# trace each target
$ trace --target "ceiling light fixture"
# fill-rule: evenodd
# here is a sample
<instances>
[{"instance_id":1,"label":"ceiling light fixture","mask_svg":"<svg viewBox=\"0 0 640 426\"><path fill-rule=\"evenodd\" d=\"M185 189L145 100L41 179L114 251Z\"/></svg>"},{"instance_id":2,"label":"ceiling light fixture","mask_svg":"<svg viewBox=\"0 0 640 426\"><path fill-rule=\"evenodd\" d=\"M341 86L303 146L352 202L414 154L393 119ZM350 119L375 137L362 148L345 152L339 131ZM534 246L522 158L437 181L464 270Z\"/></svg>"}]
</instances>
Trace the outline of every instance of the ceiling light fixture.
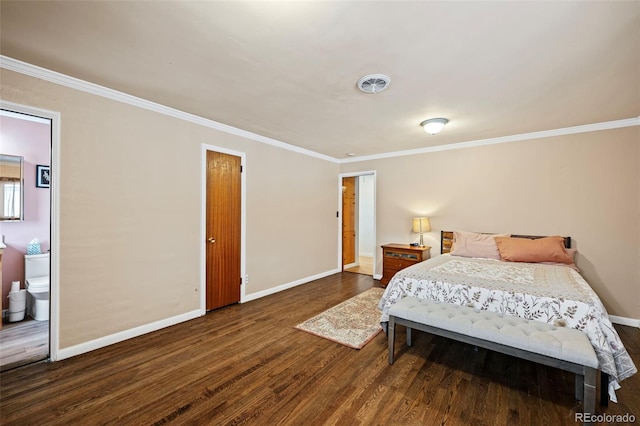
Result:
<instances>
[{"instance_id":1,"label":"ceiling light fixture","mask_svg":"<svg viewBox=\"0 0 640 426\"><path fill-rule=\"evenodd\" d=\"M382 74L370 74L372 75L367 75L359 79L357 83L357 87L362 91L366 93L371 93L373 94L378 93L386 89L390 82L390 77Z\"/></svg>"},{"instance_id":2,"label":"ceiling light fixture","mask_svg":"<svg viewBox=\"0 0 640 426\"><path fill-rule=\"evenodd\" d=\"M448 119L444 118L433 118L424 121L420 123L426 133L434 135L441 131L444 127L449 121Z\"/></svg>"}]
</instances>

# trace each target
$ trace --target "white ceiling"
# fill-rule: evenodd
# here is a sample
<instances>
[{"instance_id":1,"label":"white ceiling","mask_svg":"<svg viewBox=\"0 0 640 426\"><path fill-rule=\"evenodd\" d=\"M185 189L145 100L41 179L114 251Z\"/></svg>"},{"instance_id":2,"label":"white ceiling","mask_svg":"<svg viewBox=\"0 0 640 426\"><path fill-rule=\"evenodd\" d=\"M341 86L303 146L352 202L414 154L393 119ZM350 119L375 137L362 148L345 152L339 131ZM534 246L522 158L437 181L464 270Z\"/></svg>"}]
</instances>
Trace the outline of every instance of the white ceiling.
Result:
<instances>
[{"instance_id":1,"label":"white ceiling","mask_svg":"<svg viewBox=\"0 0 640 426\"><path fill-rule=\"evenodd\" d=\"M194 2L98 1L86 2L35 1L0 2L0 54L339 159L351 152L361 156L640 117L640 1L600 2L403 2L399 1L301 2ZM379 72L392 77L387 91L373 95L360 92L355 86L361 76ZM418 123L430 117L447 117L451 122L436 136L425 134Z\"/></svg>"}]
</instances>

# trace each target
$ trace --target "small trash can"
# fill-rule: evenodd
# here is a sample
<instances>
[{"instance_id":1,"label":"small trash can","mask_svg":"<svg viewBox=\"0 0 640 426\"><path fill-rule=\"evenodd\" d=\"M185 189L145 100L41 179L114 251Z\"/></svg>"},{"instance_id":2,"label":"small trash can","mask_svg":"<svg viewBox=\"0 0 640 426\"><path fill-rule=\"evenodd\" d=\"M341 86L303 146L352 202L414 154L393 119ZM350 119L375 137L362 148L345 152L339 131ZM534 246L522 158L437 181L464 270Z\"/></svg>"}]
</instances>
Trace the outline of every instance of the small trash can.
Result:
<instances>
[{"instance_id":1,"label":"small trash can","mask_svg":"<svg viewBox=\"0 0 640 426\"><path fill-rule=\"evenodd\" d=\"M13 322L20 321L24 320L25 316L26 304L26 291L25 289L14 292L10 292L8 297L9 299L9 322Z\"/></svg>"}]
</instances>

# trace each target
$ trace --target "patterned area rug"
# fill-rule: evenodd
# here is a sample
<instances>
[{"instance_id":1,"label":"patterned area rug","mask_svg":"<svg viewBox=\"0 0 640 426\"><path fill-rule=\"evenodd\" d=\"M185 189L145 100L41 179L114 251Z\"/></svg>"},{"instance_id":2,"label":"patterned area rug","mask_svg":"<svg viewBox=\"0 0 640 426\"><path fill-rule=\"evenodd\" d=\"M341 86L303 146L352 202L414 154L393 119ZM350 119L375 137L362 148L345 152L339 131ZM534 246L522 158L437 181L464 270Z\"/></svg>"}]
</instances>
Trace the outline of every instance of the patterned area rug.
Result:
<instances>
[{"instance_id":1,"label":"patterned area rug","mask_svg":"<svg viewBox=\"0 0 640 426\"><path fill-rule=\"evenodd\" d=\"M384 290L380 288L372 288L343 302L296 326L295 328L359 350L375 337L382 329L379 322L381 313L377 306Z\"/></svg>"}]
</instances>

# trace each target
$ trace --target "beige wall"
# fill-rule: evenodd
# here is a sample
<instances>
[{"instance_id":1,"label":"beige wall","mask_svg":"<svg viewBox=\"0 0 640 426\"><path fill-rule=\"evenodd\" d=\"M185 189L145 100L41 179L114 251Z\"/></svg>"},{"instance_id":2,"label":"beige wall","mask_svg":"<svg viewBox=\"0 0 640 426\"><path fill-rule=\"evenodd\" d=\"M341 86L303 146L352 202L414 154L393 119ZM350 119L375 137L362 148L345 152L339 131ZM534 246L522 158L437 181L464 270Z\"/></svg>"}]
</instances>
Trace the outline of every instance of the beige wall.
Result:
<instances>
[{"instance_id":1,"label":"beige wall","mask_svg":"<svg viewBox=\"0 0 640 426\"><path fill-rule=\"evenodd\" d=\"M8 71L1 70L2 100L61 112L60 204L60 349L199 309L200 258L201 190L201 144L214 145L247 153L247 273L251 276L246 291L247 295L329 271L337 267L336 180L338 165L253 141Z\"/></svg>"},{"instance_id":2,"label":"beige wall","mask_svg":"<svg viewBox=\"0 0 640 426\"><path fill-rule=\"evenodd\" d=\"M247 153L247 272L251 278L246 290L247 296L337 268L337 173L377 170L377 243L416 241L409 220L419 213L431 216L433 232L426 236L436 256L440 229L571 235L579 252L578 265L612 314L640 319L640 131L637 127L341 165L316 159L8 71L1 70L2 100L61 112L60 219L60 349L198 309L200 276L201 144L214 145ZM380 260L375 271L381 272Z\"/></svg>"},{"instance_id":3,"label":"beige wall","mask_svg":"<svg viewBox=\"0 0 640 426\"><path fill-rule=\"evenodd\" d=\"M639 163L640 127L627 128L456 150L346 164L341 165L341 173L369 170L377 170L377 245L392 242L408 243L417 240L417 235L411 233L411 217L424 214L431 218L432 232L425 237L432 248L432 256L439 253L439 230L464 230L486 232L505 232L540 235L560 234L572 237L579 254L577 264L584 276L601 298L611 315L640 319L640 189ZM380 250L375 272L381 273Z\"/></svg>"}]
</instances>

